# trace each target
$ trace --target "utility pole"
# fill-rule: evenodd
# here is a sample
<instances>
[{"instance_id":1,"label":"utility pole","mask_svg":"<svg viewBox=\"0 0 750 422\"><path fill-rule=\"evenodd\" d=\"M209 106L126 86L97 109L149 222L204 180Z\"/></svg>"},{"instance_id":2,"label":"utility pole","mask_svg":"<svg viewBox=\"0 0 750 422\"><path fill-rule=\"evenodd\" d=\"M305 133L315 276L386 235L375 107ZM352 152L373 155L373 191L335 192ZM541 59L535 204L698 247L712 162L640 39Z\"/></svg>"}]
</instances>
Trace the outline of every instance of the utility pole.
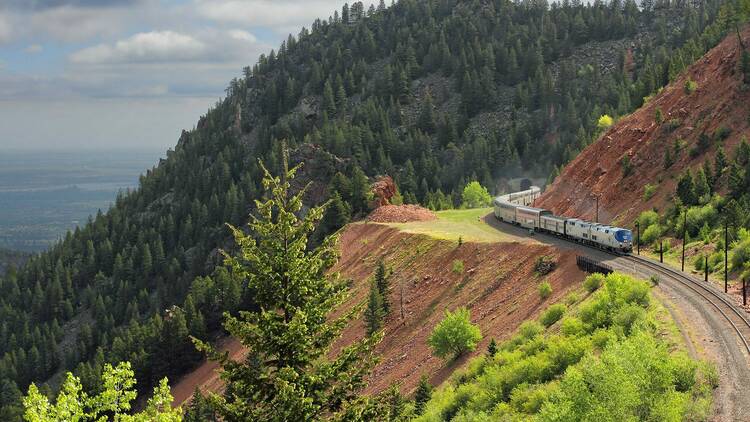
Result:
<instances>
[{"instance_id":1,"label":"utility pole","mask_svg":"<svg viewBox=\"0 0 750 422\"><path fill-rule=\"evenodd\" d=\"M683 233L682 254L682 270L684 273L685 267L685 247L688 239L687 238L687 227L686 223L687 217L687 210L686 208L684 215Z\"/></svg>"},{"instance_id":2,"label":"utility pole","mask_svg":"<svg viewBox=\"0 0 750 422\"><path fill-rule=\"evenodd\" d=\"M637 246L637 254L640 255L640 225L639 221L636 221L637 236L636 240Z\"/></svg>"},{"instance_id":3,"label":"utility pole","mask_svg":"<svg viewBox=\"0 0 750 422\"><path fill-rule=\"evenodd\" d=\"M663 263L663 240L660 239L660 263Z\"/></svg>"},{"instance_id":4,"label":"utility pole","mask_svg":"<svg viewBox=\"0 0 750 422\"><path fill-rule=\"evenodd\" d=\"M725 216L725 241L724 245L725 253L725 258L724 285L724 290L726 294L728 291L728 221Z\"/></svg>"}]
</instances>

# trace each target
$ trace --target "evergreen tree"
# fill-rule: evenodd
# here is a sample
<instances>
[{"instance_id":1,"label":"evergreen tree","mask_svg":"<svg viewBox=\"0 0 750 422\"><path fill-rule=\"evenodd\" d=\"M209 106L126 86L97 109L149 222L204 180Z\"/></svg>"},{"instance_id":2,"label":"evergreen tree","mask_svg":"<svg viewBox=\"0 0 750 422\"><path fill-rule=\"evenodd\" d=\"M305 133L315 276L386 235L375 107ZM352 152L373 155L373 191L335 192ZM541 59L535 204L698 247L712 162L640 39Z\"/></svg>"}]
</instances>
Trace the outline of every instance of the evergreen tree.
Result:
<instances>
[{"instance_id":1,"label":"evergreen tree","mask_svg":"<svg viewBox=\"0 0 750 422\"><path fill-rule=\"evenodd\" d=\"M694 181L690 170L685 171L678 181L677 188L677 195L681 200L684 205L694 205L696 202L696 195Z\"/></svg>"},{"instance_id":2,"label":"evergreen tree","mask_svg":"<svg viewBox=\"0 0 750 422\"><path fill-rule=\"evenodd\" d=\"M494 357L498 350L497 342L496 342L494 338L492 338L488 346L487 354L491 357Z\"/></svg>"},{"instance_id":3,"label":"evergreen tree","mask_svg":"<svg viewBox=\"0 0 750 422\"><path fill-rule=\"evenodd\" d=\"M384 260L380 258L377 263L374 276L375 283L382 299L382 306L384 311L384 315L388 315L391 309L390 297L390 276L385 266Z\"/></svg>"},{"instance_id":4,"label":"evergreen tree","mask_svg":"<svg viewBox=\"0 0 750 422\"><path fill-rule=\"evenodd\" d=\"M418 120L418 127L423 131L429 134L435 133L436 125L436 121L434 111L434 106L433 102L432 97L428 91L425 97L420 114Z\"/></svg>"},{"instance_id":5,"label":"evergreen tree","mask_svg":"<svg viewBox=\"0 0 750 422\"><path fill-rule=\"evenodd\" d=\"M365 310L364 317L367 335L370 336L380 331L383 327L383 320L386 314L383 308L383 299L377 284L373 281L370 286L370 291L368 297L367 307Z\"/></svg>"},{"instance_id":6,"label":"evergreen tree","mask_svg":"<svg viewBox=\"0 0 750 422\"><path fill-rule=\"evenodd\" d=\"M330 321L328 316L347 297L346 284L332 279L326 272L336 261L335 238L327 238L317 249L309 249L308 240L324 213L323 207L312 207L301 220L297 215L302 207L303 191L293 195L289 192L290 183L299 167L287 170L285 165L281 177L272 177L264 167L263 185L271 194L266 201L256 201L258 216L252 216L248 234L231 226L239 250L237 255L226 257L226 265L232 269L233 276L244 280L253 292L258 309L242 312L238 317L228 316L223 326L249 350L248 357L237 363L202 341L195 342L221 364L228 391L223 396L213 395L209 398L221 417L227 420L263 420L268 421L313 420L338 415L354 403L365 376L373 366L373 347L380 340L379 336L369 337L346 348L330 360L326 353L345 325L353 318L356 309Z\"/></svg>"},{"instance_id":7,"label":"evergreen tree","mask_svg":"<svg viewBox=\"0 0 750 422\"><path fill-rule=\"evenodd\" d=\"M427 375L423 374L420 378L419 384L415 393L415 411L417 415L421 415L423 413L426 403L431 399L433 387L429 382Z\"/></svg>"}]
</instances>

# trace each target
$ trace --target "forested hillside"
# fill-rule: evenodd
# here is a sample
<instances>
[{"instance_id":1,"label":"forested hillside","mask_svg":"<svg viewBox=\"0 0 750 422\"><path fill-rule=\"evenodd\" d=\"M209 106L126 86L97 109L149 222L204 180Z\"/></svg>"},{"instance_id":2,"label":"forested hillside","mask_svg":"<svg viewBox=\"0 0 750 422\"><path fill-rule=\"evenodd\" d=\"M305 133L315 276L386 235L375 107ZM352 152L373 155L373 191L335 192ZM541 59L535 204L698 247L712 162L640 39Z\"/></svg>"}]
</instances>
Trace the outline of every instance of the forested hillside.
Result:
<instances>
[{"instance_id":1,"label":"forested hillside","mask_svg":"<svg viewBox=\"0 0 750 422\"><path fill-rule=\"evenodd\" d=\"M406 201L441 207L452 207L466 181L474 178L491 187L499 177L526 174L547 176L583 148L596 133L598 116L627 114L718 40L732 9L719 13L719 0L692 5L645 2L642 10L633 1L590 4L492 1L406 0L366 10L358 2L292 37L229 84L225 99L217 103L157 166L141 177L139 189L121 195L111 209L99 214L42 255L0 281L0 420L18 419L18 398L31 381L46 382L54 389L64 369L71 369L82 378L84 389L95 390L105 362L131 361L142 392L164 376L174 379L200 359L187 334L206 339L219 330L222 312L253 307L253 294L221 268L213 271L220 258L216 248L229 247L230 234L224 223L242 224L261 190L258 158L278 173L282 140L291 148L292 160L306 162L299 179L315 181L307 197L308 205L332 196L334 200L321 235L368 211L368 178L381 174L394 176ZM720 16L712 37L698 37Z\"/></svg>"}]
</instances>

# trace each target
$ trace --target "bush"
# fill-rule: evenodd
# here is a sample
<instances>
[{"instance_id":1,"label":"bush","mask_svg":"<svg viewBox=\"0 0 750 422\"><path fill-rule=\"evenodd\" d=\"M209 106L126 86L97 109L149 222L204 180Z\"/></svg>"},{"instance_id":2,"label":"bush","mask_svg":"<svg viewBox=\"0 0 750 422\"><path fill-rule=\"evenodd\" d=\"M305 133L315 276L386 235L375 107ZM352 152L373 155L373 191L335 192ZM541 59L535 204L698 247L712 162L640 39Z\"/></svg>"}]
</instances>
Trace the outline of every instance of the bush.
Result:
<instances>
[{"instance_id":1,"label":"bush","mask_svg":"<svg viewBox=\"0 0 750 422\"><path fill-rule=\"evenodd\" d=\"M722 141L726 139L731 135L732 131L732 129L727 126L723 126L718 127L714 133L714 138L718 141Z\"/></svg>"},{"instance_id":2,"label":"bush","mask_svg":"<svg viewBox=\"0 0 750 422\"><path fill-rule=\"evenodd\" d=\"M656 121L657 125L661 125L663 122L663 113L661 109L662 108L657 108L655 112L655 123Z\"/></svg>"},{"instance_id":3,"label":"bush","mask_svg":"<svg viewBox=\"0 0 750 422\"><path fill-rule=\"evenodd\" d=\"M685 81L684 87L685 93L689 95L693 93L697 88L697 84L694 80L689 79Z\"/></svg>"},{"instance_id":4,"label":"bush","mask_svg":"<svg viewBox=\"0 0 750 422\"><path fill-rule=\"evenodd\" d=\"M486 188L476 181L469 182L464 189L462 195L462 203L464 208L479 208L489 206L493 200Z\"/></svg>"},{"instance_id":5,"label":"bush","mask_svg":"<svg viewBox=\"0 0 750 422\"><path fill-rule=\"evenodd\" d=\"M644 201L647 201L651 199L656 192L658 186L650 184L646 184L644 187L644 192L643 197Z\"/></svg>"},{"instance_id":6,"label":"bush","mask_svg":"<svg viewBox=\"0 0 750 422\"><path fill-rule=\"evenodd\" d=\"M606 114L601 116L598 120L597 125L600 129L606 129L610 127L614 124L614 119L610 116Z\"/></svg>"},{"instance_id":7,"label":"bush","mask_svg":"<svg viewBox=\"0 0 750 422\"><path fill-rule=\"evenodd\" d=\"M519 327L519 335L526 340L531 339L542 333L544 331L541 325L535 321L524 321Z\"/></svg>"},{"instance_id":8,"label":"bush","mask_svg":"<svg viewBox=\"0 0 750 422\"><path fill-rule=\"evenodd\" d=\"M573 336L578 335L584 331L584 327L583 323L579 318L573 317L566 317L562 319L561 326L561 332L565 335L569 336Z\"/></svg>"},{"instance_id":9,"label":"bush","mask_svg":"<svg viewBox=\"0 0 750 422\"><path fill-rule=\"evenodd\" d=\"M642 245L649 245L657 241L662 234L662 227L658 224L652 224L643 231L640 236L640 241ZM644 226L641 226L642 230Z\"/></svg>"},{"instance_id":10,"label":"bush","mask_svg":"<svg viewBox=\"0 0 750 422\"><path fill-rule=\"evenodd\" d=\"M576 292L572 292L567 295L565 299L565 303L569 306L573 306L575 304L580 300L579 296Z\"/></svg>"},{"instance_id":11,"label":"bush","mask_svg":"<svg viewBox=\"0 0 750 422\"><path fill-rule=\"evenodd\" d=\"M460 308L452 313L446 310L444 319L436 326L428 340L428 344L432 347L434 354L439 357L457 357L467 352L475 350L477 344L482 338L481 332L479 327L471 323L470 316L470 312L465 308Z\"/></svg>"},{"instance_id":12,"label":"bush","mask_svg":"<svg viewBox=\"0 0 750 422\"><path fill-rule=\"evenodd\" d=\"M546 280L541 283L540 284L538 289L539 293L541 299L547 299L552 293L552 288L549 282L549 281Z\"/></svg>"},{"instance_id":13,"label":"bush","mask_svg":"<svg viewBox=\"0 0 750 422\"><path fill-rule=\"evenodd\" d=\"M659 217L656 212L652 210L648 210L641 213L637 220L642 230L651 225L659 222Z\"/></svg>"},{"instance_id":14,"label":"bush","mask_svg":"<svg viewBox=\"0 0 750 422\"><path fill-rule=\"evenodd\" d=\"M452 272L456 273L457 274L462 274L464 271L464 264L462 260L454 260L452 264Z\"/></svg>"},{"instance_id":15,"label":"bush","mask_svg":"<svg viewBox=\"0 0 750 422\"><path fill-rule=\"evenodd\" d=\"M604 283L605 277L602 273L595 273L586 277L584 281L584 288L590 293L592 293L601 287L602 284Z\"/></svg>"},{"instance_id":16,"label":"bush","mask_svg":"<svg viewBox=\"0 0 750 422\"><path fill-rule=\"evenodd\" d=\"M625 155L621 158L620 162L622 169L623 173L623 177L627 177L628 176L632 173L633 169L630 156L629 155Z\"/></svg>"},{"instance_id":17,"label":"bush","mask_svg":"<svg viewBox=\"0 0 750 422\"><path fill-rule=\"evenodd\" d=\"M547 309L540 317L540 323L546 327L549 327L558 321L563 315L567 309L565 305L561 304L554 304L547 308Z\"/></svg>"}]
</instances>

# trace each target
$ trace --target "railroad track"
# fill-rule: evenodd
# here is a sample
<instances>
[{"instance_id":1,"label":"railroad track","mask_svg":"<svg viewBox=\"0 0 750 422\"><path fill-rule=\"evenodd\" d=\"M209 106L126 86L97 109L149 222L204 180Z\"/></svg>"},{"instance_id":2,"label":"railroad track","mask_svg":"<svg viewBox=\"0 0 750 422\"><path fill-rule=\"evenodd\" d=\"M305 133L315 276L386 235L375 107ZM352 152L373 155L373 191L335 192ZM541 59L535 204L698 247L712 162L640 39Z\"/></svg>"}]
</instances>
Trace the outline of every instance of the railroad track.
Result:
<instances>
[{"instance_id":1,"label":"railroad track","mask_svg":"<svg viewBox=\"0 0 750 422\"><path fill-rule=\"evenodd\" d=\"M631 261L634 261L649 268L657 273L664 275L679 282L686 287L690 289L710 303L730 324L739 337L746 350L750 355L750 320L745 313L741 311L720 293L705 285L703 283L676 270L662 266L645 258L634 255L617 255Z\"/></svg>"}]
</instances>

